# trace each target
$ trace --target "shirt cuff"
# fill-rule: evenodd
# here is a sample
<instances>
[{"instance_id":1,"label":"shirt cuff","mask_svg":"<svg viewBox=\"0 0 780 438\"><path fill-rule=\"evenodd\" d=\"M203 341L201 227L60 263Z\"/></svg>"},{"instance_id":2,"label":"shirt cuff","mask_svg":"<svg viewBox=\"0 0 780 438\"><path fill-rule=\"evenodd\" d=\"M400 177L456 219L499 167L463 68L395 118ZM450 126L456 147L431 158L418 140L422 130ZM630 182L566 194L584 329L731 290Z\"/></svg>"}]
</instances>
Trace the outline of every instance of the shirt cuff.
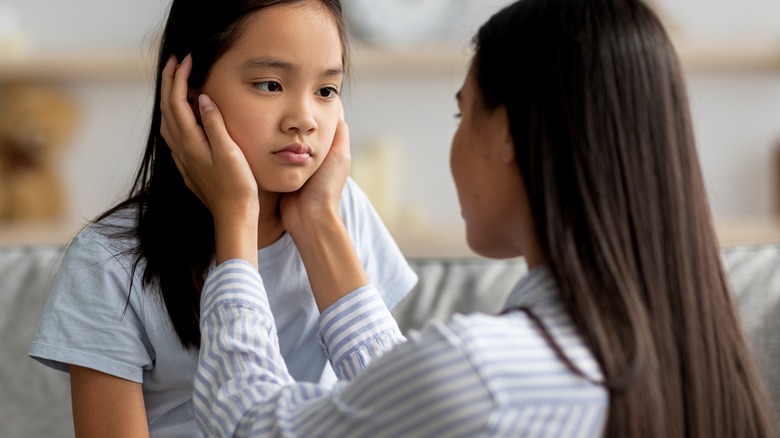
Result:
<instances>
[{"instance_id":1,"label":"shirt cuff","mask_svg":"<svg viewBox=\"0 0 780 438\"><path fill-rule=\"evenodd\" d=\"M370 284L358 289L345 296L329 307L321 314L319 322L320 330L320 341L339 379L350 380L373 360L406 340L376 288Z\"/></svg>"},{"instance_id":2,"label":"shirt cuff","mask_svg":"<svg viewBox=\"0 0 780 438\"><path fill-rule=\"evenodd\" d=\"M242 303L252 307L261 308L270 313L270 307L266 293L258 293L258 291L265 292L265 286L258 272L252 264L242 259L231 259L222 263L209 273L205 282L201 299L201 318L203 319L220 304L233 303Z\"/></svg>"}]
</instances>

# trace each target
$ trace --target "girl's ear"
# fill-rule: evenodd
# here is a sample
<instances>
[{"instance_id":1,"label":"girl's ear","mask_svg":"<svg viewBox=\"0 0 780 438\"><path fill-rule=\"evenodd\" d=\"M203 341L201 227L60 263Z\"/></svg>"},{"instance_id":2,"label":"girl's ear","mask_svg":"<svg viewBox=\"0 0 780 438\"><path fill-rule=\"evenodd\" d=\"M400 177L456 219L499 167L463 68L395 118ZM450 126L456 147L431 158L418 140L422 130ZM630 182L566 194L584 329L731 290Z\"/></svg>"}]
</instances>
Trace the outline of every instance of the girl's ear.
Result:
<instances>
[{"instance_id":1,"label":"girl's ear","mask_svg":"<svg viewBox=\"0 0 780 438\"><path fill-rule=\"evenodd\" d=\"M198 103L198 98L200 91L189 87L187 97L187 101L195 116L198 125L202 126L202 122L199 108Z\"/></svg>"},{"instance_id":2,"label":"girl's ear","mask_svg":"<svg viewBox=\"0 0 780 438\"><path fill-rule=\"evenodd\" d=\"M197 105L197 101L199 93L200 95L199 91L192 88L188 88L187 100L191 107L196 107Z\"/></svg>"}]
</instances>

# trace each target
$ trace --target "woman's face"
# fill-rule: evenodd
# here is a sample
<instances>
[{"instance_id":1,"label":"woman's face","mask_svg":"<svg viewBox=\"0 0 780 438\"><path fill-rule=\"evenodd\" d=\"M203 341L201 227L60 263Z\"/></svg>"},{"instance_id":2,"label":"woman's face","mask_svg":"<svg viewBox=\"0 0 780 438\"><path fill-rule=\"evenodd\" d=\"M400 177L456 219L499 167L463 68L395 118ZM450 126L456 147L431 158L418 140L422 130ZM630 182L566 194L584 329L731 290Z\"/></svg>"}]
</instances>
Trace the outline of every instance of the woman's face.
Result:
<instances>
[{"instance_id":1,"label":"woman's face","mask_svg":"<svg viewBox=\"0 0 780 438\"><path fill-rule=\"evenodd\" d=\"M291 192L299 189L319 167L331 147L337 123L343 111L339 94L344 74L341 42L335 21L324 8L307 3L269 7L250 15L243 24L243 31L236 42L212 67L201 91L211 97L223 115L228 132L244 153L255 177L260 190L271 192Z\"/></svg>"},{"instance_id":2,"label":"woman's face","mask_svg":"<svg viewBox=\"0 0 780 438\"><path fill-rule=\"evenodd\" d=\"M486 257L502 258L521 255L522 247L524 219L527 215L527 205L522 205L525 198L522 180L515 158L514 147L509 129L507 113L503 107L487 111L479 101L477 85L470 70L457 97L460 114L460 122L452 141L450 167L457 190L462 214L466 224L467 240L472 250Z\"/></svg>"}]
</instances>

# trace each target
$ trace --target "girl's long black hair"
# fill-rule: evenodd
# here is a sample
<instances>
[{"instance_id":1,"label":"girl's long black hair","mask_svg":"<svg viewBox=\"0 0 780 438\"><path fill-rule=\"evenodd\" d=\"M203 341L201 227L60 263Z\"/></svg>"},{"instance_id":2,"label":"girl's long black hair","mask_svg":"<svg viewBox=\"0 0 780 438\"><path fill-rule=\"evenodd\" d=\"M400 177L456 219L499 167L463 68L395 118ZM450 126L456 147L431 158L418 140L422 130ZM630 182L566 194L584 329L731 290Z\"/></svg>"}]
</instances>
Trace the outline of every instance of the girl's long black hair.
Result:
<instances>
[{"instance_id":1,"label":"girl's long black hair","mask_svg":"<svg viewBox=\"0 0 780 438\"><path fill-rule=\"evenodd\" d=\"M106 224L101 228L112 237L137 243L129 250L134 257L131 278L141 268L144 289L160 296L177 334L185 348L197 348L200 343L199 316L200 296L207 272L213 261L215 246L213 220L209 211L186 186L174 163L168 146L160 134L161 118L161 73L171 54L180 61L188 54L192 54L193 66L189 81L190 88L197 89L203 85L211 67L240 37L244 21L250 14L271 6L304 3L318 5L331 15L341 37L344 66L348 65L347 39L340 0L173 0L164 29L156 69L156 84L154 105L145 153L136 175L128 198L98 217L95 222L100 226L107 217L119 213L131 212L135 219L129 228Z\"/></svg>"}]
</instances>

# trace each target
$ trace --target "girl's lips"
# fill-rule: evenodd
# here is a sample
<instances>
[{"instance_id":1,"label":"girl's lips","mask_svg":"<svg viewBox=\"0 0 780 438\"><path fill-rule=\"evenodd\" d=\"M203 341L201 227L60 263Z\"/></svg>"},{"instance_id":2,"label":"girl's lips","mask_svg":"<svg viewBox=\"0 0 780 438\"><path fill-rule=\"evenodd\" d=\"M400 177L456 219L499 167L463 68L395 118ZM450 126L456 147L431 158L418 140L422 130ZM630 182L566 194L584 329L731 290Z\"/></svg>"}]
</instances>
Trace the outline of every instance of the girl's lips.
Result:
<instances>
[{"instance_id":1,"label":"girl's lips","mask_svg":"<svg viewBox=\"0 0 780 438\"><path fill-rule=\"evenodd\" d=\"M290 150L285 149L274 153L273 155L279 160L287 164L299 164L297 165L307 164L312 157L309 153L305 152L297 152Z\"/></svg>"}]
</instances>

